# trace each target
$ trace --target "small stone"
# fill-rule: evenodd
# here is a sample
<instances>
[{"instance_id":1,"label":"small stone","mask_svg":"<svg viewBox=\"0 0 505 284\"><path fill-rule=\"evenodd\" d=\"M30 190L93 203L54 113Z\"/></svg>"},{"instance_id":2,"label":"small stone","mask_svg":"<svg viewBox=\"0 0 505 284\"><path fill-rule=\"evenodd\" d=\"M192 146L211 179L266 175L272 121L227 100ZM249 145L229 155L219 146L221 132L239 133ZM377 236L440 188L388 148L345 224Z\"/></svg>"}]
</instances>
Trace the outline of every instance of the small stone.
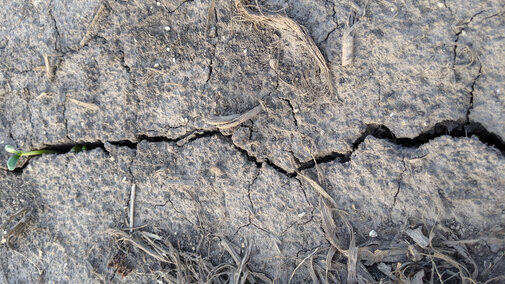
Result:
<instances>
[{"instance_id":1,"label":"small stone","mask_svg":"<svg viewBox=\"0 0 505 284\"><path fill-rule=\"evenodd\" d=\"M301 218L305 216L306 214L306 212L302 212L298 214L298 217Z\"/></svg>"},{"instance_id":2,"label":"small stone","mask_svg":"<svg viewBox=\"0 0 505 284\"><path fill-rule=\"evenodd\" d=\"M444 8L445 7L444 3L440 2L438 2L437 5L439 8Z\"/></svg>"},{"instance_id":3,"label":"small stone","mask_svg":"<svg viewBox=\"0 0 505 284\"><path fill-rule=\"evenodd\" d=\"M378 235L378 234L375 230L371 230L369 233L369 236L373 238L377 237Z\"/></svg>"},{"instance_id":4,"label":"small stone","mask_svg":"<svg viewBox=\"0 0 505 284\"><path fill-rule=\"evenodd\" d=\"M170 26L166 26L163 28L167 31L170 31L171 30Z\"/></svg>"}]
</instances>

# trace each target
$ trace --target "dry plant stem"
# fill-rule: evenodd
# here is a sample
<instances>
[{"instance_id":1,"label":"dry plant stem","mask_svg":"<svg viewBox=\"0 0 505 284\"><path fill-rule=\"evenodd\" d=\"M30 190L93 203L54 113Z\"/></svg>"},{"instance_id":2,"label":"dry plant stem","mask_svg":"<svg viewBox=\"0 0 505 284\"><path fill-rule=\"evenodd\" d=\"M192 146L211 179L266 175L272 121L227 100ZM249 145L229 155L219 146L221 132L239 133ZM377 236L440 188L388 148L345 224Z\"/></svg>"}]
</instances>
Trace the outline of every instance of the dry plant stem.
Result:
<instances>
[{"instance_id":1,"label":"dry plant stem","mask_svg":"<svg viewBox=\"0 0 505 284\"><path fill-rule=\"evenodd\" d=\"M27 211L23 209L17 212L16 212L14 216L26 212L26 214L3 236L0 242L1 244L6 243L10 245L9 243L11 238L19 235L28 227L28 225L31 220L32 216L32 211L25 212Z\"/></svg>"},{"instance_id":2,"label":"dry plant stem","mask_svg":"<svg viewBox=\"0 0 505 284\"><path fill-rule=\"evenodd\" d=\"M127 242L143 251L150 256L161 262L168 263L172 263L166 259L167 258L161 256L157 253L143 244L140 241L124 232L116 229L108 229L106 232L110 235L117 238L118 240L122 241Z\"/></svg>"},{"instance_id":3,"label":"dry plant stem","mask_svg":"<svg viewBox=\"0 0 505 284\"><path fill-rule=\"evenodd\" d=\"M236 8L243 18L245 20L250 21L256 24L265 24L283 33L283 32L295 37L300 40L300 44L309 52L310 56L314 59L330 89L330 93L333 94L333 86L329 69L327 65L326 60L310 36L309 36L304 27L298 24L289 18L276 14L267 15L263 13L259 14L254 14L248 11L243 5L241 0L235 0L235 4Z\"/></svg>"},{"instance_id":4,"label":"dry plant stem","mask_svg":"<svg viewBox=\"0 0 505 284\"><path fill-rule=\"evenodd\" d=\"M239 114L235 114L227 116L211 117L206 122L207 124L215 126L220 129L227 129L235 127L243 123L248 120L253 118L261 112L264 108L260 104L254 108L240 115Z\"/></svg>"},{"instance_id":5,"label":"dry plant stem","mask_svg":"<svg viewBox=\"0 0 505 284\"><path fill-rule=\"evenodd\" d=\"M11 221L18 216L26 212L27 210L26 208L22 208L7 218L7 219L0 227L0 231L4 229L8 224Z\"/></svg>"},{"instance_id":6,"label":"dry plant stem","mask_svg":"<svg viewBox=\"0 0 505 284\"><path fill-rule=\"evenodd\" d=\"M86 44L96 31L95 32L95 28L100 20L105 16L106 12L108 12L108 9L105 3L102 2L95 15L92 20L92 21L87 30L79 45L79 49L83 47Z\"/></svg>"},{"instance_id":7,"label":"dry plant stem","mask_svg":"<svg viewBox=\"0 0 505 284\"><path fill-rule=\"evenodd\" d=\"M296 266L291 275L288 281L288 284L291 283L292 279L294 276L297 270L309 259L314 255L321 249L318 246L313 252L308 255Z\"/></svg>"},{"instance_id":8,"label":"dry plant stem","mask_svg":"<svg viewBox=\"0 0 505 284\"><path fill-rule=\"evenodd\" d=\"M306 180L326 201L330 202L330 203L333 208L337 208L338 207L336 203L332 197L315 181L312 179L300 173L297 175L299 176Z\"/></svg>"},{"instance_id":9,"label":"dry plant stem","mask_svg":"<svg viewBox=\"0 0 505 284\"><path fill-rule=\"evenodd\" d=\"M130 200L129 217L130 222L129 223L130 233L132 233L134 225L134 212L135 194L135 190L136 186L137 185L133 184L131 190Z\"/></svg>"},{"instance_id":10,"label":"dry plant stem","mask_svg":"<svg viewBox=\"0 0 505 284\"><path fill-rule=\"evenodd\" d=\"M75 104L82 107L92 111L98 111L99 109L100 108L96 105L95 104L87 103L71 98L68 100Z\"/></svg>"}]
</instances>

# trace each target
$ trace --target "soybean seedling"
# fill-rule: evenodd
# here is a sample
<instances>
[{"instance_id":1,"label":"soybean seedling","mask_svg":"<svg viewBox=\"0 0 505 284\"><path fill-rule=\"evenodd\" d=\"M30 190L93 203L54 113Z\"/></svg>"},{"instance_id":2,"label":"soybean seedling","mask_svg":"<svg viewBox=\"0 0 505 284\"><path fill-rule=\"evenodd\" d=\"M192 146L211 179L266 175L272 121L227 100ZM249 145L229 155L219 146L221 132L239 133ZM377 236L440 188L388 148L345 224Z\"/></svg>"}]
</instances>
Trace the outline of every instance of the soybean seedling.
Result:
<instances>
[{"instance_id":1,"label":"soybean seedling","mask_svg":"<svg viewBox=\"0 0 505 284\"><path fill-rule=\"evenodd\" d=\"M18 161L20 157L25 156L35 156L45 154L49 154L56 153L56 151L50 150L43 150L25 151L27 152L23 151L16 150L13 146L9 145L5 145L5 150L10 153L15 154L9 158L7 162L8 169L12 171L13 170L15 169L17 161Z\"/></svg>"}]
</instances>

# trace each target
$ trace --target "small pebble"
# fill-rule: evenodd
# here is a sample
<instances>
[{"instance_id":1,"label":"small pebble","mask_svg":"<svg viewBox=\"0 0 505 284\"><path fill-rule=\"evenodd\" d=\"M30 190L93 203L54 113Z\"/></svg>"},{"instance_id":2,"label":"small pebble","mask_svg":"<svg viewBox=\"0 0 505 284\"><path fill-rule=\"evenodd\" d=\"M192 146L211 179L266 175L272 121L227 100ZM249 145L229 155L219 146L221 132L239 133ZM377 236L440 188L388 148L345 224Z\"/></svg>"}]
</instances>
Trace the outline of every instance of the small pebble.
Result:
<instances>
[{"instance_id":1,"label":"small pebble","mask_svg":"<svg viewBox=\"0 0 505 284\"><path fill-rule=\"evenodd\" d=\"M373 238L377 237L378 235L378 234L375 230L371 230L369 233L369 236Z\"/></svg>"},{"instance_id":2,"label":"small pebble","mask_svg":"<svg viewBox=\"0 0 505 284\"><path fill-rule=\"evenodd\" d=\"M299 216L297 217L301 218L305 216L306 214L306 212L303 212L297 215Z\"/></svg>"},{"instance_id":3,"label":"small pebble","mask_svg":"<svg viewBox=\"0 0 505 284\"><path fill-rule=\"evenodd\" d=\"M170 50L169 46L168 48L167 46L166 51L169 52Z\"/></svg>"},{"instance_id":4,"label":"small pebble","mask_svg":"<svg viewBox=\"0 0 505 284\"><path fill-rule=\"evenodd\" d=\"M175 56L172 60L175 64L176 61Z\"/></svg>"},{"instance_id":5,"label":"small pebble","mask_svg":"<svg viewBox=\"0 0 505 284\"><path fill-rule=\"evenodd\" d=\"M392 113L391 112L390 117L393 117L394 115L394 113Z\"/></svg>"},{"instance_id":6,"label":"small pebble","mask_svg":"<svg viewBox=\"0 0 505 284\"><path fill-rule=\"evenodd\" d=\"M443 4L445 3L439 2L438 1L437 6L440 8L444 8L445 5Z\"/></svg>"},{"instance_id":7,"label":"small pebble","mask_svg":"<svg viewBox=\"0 0 505 284\"><path fill-rule=\"evenodd\" d=\"M163 28L167 31L170 31L171 30L170 26L166 26Z\"/></svg>"}]
</instances>

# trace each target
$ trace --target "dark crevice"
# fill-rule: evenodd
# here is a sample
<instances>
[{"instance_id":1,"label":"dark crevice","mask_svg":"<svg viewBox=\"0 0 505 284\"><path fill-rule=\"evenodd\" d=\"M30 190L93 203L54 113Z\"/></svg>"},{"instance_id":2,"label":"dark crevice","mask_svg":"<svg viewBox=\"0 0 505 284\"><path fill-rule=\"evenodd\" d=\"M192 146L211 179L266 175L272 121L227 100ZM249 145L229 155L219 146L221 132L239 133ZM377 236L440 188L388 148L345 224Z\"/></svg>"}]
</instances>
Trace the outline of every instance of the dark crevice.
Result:
<instances>
[{"instance_id":1,"label":"dark crevice","mask_svg":"<svg viewBox=\"0 0 505 284\"><path fill-rule=\"evenodd\" d=\"M296 118L295 111L295 110L290 100L286 98L282 98L280 97L281 100L287 102L291 110L291 114L295 125L296 127L297 129L298 127L298 122Z\"/></svg>"},{"instance_id":2,"label":"dark crevice","mask_svg":"<svg viewBox=\"0 0 505 284\"><path fill-rule=\"evenodd\" d=\"M365 140L369 135L379 139L386 139L399 146L410 148L416 148L434 139L442 136L459 137L468 137L475 136L483 143L496 148L505 156L505 143L498 135L491 133L479 123L470 121L444 121L437 124L429 130L414 138L397 138L386 126L373 124L368 125L363 133L352 145L353 150L345 154L341 153L333 152L327 155L316 157L315 160L299 163L299 167L293 172L289 172L281 167L272 162L267 158L263 161L259 161L257 157L251 155L245 150L234 144L231 137L223 134L217 130L207 131L201 130L197 130L184 135L176 139L171 139L163 136L151 137L143 135L139 135L136 142L127 140L113 141L108 141L110 144L136 149L138 144L142 141L155 142L163 142L174 143L180 147L189 142L201 138L217 136L231 145L258 168L262 167L263 163L289 178L296 177L299 171L312 168L317 164L335 161L342 163L348 162L354 152ZM75 144L63 144L44 148L56 151L60 154L68 153ZM103 142L97 142L95 143L86 143L78 145L86 145L88 150L91 149L100 148L106 151ZM28 163L15 171L17 172L22 171ZM177 142L185 142L181 145Z\"/></svg>"},{"instance_id":3,"label":"dark crevice","mask_svg":"<svg viewBox=\"0 0 505 284\"><path fill-rule=\"evenodd\" d=\"M436 138L443 136L450 136L455 138L460 137L468 137L475 136L483 143L496 148L505 154L505 143L498 135L488 132L479 122L472 122L444 121L437 124L429 130L414 138L397 138L385 125L368 125L364 134L353 143L353 151L357 149L367 136L372 136L381 139L386 139L391 141L395 144L402 146L402 147L415 148L427 143Z\"/></svg>"},{"instance_id":4,"label":"dark crevice","mask_svg":"<svg viewBox=\"0 0 505 284\"><path fill-rule=\"evenodd\" d=\"M61 36L60 34L56 20L53 14L52 8L49 8L48 10L48 14L50 18L53 23L55 32L55 37L56 39L54 43L54 49L58 52L60 52L60 49L58 45L59 45ZM51 1L49 5L53 5L52 1Z\"/></svg>"},{"instance_id":5,"label":"dark crevice","mask_svg":"<svg viewBox=\"0 0 505 284\"><path fill-rule=\"evenodd\" d=\"M397 197L400 192L401 188L401 184L403 180L404 175L407 170L406 164L405 161L405 157L402 158L403 165L403 169L398 178L397 189L397 190L393 198L393 207L396 205Z\"/></svg>"},{"instance_id":6,"label":"dark crevice","mask_svg":"<svg viewBox=\"0 0 505 284\"><path fill-rule=\"evenodd\" d=\"M167 9L169 13L173 13L175 12L185 4L189 2L193 2L193 0L186 0L182 2L174 9L173 10Z\"/></svg>"},{"instance_id":7,"label":"dark crevice","mask_svg":"<svg viewBox=\"0 0 505 284\"><path fill-rule=\"evenodd\" d=\"M311 168L313 168L316 164L327 163L334 161L338 159L341 162L345 162L347 158L345 157L347 156L336 152L333 152L329 154L324 156L318 157L312 160L306 162L300 163L300 165L297 170L300 171Z\"/></svg>"},{"instance_id":8,"label":"dark crevice","mask_svg":"<svg viewBox=\"0 0 505 284\"><path fill-rule=\"evenodd\" d=\"M469 106L466 113L466 121L468 125L470 122L470 118L469 118L472 108L473 110L474 96L474 92L476 83L479 78L480 78L482 70L482 63L479 67L478 74L475 79L474 79L471 87L470 96L470 101Z\"/></svg>"},{"instance_id":9,"label":"dark crevice","mask_svg":"<svg viewBox=\"0 0 505 284\"><path fill-rule=\"evenodd\" d=\"M130 74L131 70L130 66L127 65L125 61L125 53L122 49L122 48L119 49L120 57L120 62L121 66L125 69L128 74L129 72Z\"/></svg>"}]
</instances>

